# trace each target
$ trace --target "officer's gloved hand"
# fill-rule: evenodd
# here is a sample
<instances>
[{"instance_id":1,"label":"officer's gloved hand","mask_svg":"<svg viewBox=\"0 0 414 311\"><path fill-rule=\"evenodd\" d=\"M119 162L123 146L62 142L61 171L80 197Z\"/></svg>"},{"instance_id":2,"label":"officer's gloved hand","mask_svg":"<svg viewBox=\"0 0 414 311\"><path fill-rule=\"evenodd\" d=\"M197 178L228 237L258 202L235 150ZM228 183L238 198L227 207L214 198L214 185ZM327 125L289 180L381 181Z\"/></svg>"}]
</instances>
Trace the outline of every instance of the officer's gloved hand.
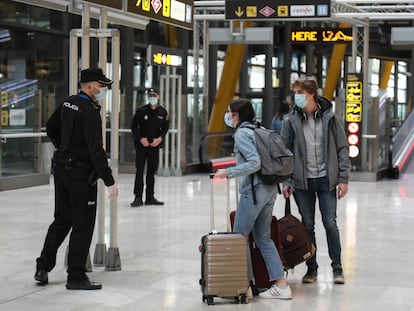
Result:
<instances>
[{"instance_id":1,"label":"officer's gloved hand","mask_svg":"<svg viewBox=\"0 0 414 311\"><path fill-rule=\"evenodd\" d=\"M113 198L117 196L119 192L118 187L116 183L114 183L114 184L108 187L107 186L108 192L108 196L109 198Z\"/></svg>"}]
</instances>

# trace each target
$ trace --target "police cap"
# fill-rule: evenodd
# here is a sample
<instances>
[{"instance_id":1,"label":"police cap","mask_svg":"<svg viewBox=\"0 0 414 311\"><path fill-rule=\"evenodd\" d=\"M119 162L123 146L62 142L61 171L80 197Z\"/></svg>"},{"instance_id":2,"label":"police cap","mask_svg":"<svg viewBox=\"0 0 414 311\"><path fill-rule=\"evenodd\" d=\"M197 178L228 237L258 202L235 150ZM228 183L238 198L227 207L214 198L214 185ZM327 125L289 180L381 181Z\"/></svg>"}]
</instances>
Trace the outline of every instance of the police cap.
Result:
<instances>
[{"instance_id":1,"label":"police cap","mask_svg":"<svg viewBox=\"0 0 414 311\"><path fill-rule=\"evenodd\" d=\"M105 76L101 68L89 68L81 71L81 78L80 82L83 83L95 81L105 85L110 85L114 82L113 81Z\"/></svg>"},{"instance_id":2,"label":"police cap","mask_svg":"<svg viewBox=\"0 0 414 311\"><path fill-rule=\"evenodd\" d=\"M149 88L147 92L148 95L158 95L159 93L157 89L155 88Z\"/></svg>"}]
</instances>

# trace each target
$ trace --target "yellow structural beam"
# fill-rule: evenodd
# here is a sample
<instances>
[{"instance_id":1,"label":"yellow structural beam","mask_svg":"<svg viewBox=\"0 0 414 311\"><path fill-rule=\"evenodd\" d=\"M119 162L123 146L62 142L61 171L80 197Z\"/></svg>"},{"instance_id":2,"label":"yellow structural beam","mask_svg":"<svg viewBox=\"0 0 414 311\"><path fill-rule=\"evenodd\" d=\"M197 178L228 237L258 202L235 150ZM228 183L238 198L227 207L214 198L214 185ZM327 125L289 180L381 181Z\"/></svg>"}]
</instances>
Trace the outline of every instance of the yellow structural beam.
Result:
<instances>
[{"instance_id":1,"label":"yellow structural beam","mask_svg":"<svg viewBox=\"0 0 414 311\"><path fill-rule=\"evenodd\" d=\"M177 49L178 47L178 31L176 26L171 25L167 24L164 24L162 25L164 34L166 38L166 42L169 47Z\"/></svg>"},{"instance_id":2,"label":"yellow structural beam","mask_svg":"<svg viewBox=\"0 0 414 311\"><path fill-rule=\"evenodd\" d=\"M389 80L393 66L394 66L394 61L385 61L384 64L379 85L379 88L383 90L387 89Z\"/></svg>"},{"instance_id":3,"label":"yellow structural beam","mask_svg":"<svg viewBox=\"0 0 414 311\"><path fill-rule=\"evenodd\" d=\"M323 95L329 99L333 101L333 95L336 88L338 84L338 81L340 77L341 69L341 63L344 58L346 50L346 44L335 44L332 53L331 59L328 68L325 86L323 90ZM339 28L350 28L351 26L347 24L339 24Z\"/></svg>"},{"instance_id":4,"label":"yellow structural beam","mask_svg":"<svg viewBox=\"0 0 414 311\"><path fill-rule=\"evenodd\" d=\"M224 132L226 129L223 119L228 103L234 96L246 49L246 44L231 44L227 47L225 60L221 77L217 91L208 127L208 133L220 132Z\"/></svg>"}]
</instances>

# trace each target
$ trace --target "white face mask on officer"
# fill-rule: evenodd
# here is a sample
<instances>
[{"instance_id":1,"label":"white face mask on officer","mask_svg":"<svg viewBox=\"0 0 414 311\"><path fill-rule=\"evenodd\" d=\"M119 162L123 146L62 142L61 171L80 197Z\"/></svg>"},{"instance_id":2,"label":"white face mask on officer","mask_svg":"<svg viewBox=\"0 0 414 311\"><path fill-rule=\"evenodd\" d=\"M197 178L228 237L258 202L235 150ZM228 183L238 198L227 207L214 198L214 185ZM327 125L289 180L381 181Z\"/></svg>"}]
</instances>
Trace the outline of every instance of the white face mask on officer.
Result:
<instances>
[{"instance_id":1,"label":"white face mask on officer","mask_svg":"<svg viewBox=\"0 0 414 311\"><path fill-rule=\"evenodd\" d=\"M149 97L148 100L150 104L150 105L154 106L158 104L158 98L156 97Z\"/></svg>"},{"instance_id":2,"label":"white face mask on officer","mask_svg":"<svg viewBox=\"0 0 414 311\"><path fill-rule=\"evenodd\" d=\"M105 98L107 94L108 88L109 87L99 87L98 90L99 88L99 93L94 95L96 100L99 101Z\"/></svg>"}]
</instances>

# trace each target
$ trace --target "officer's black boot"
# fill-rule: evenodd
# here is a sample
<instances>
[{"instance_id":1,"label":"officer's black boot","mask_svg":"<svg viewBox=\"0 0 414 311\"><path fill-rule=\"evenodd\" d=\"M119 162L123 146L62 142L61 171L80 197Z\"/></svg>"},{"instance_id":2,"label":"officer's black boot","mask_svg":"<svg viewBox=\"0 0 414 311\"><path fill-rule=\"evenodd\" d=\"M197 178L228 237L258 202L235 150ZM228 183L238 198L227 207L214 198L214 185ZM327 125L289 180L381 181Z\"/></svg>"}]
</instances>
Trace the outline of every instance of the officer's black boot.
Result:
<instances>
[{"instance_id":1,"label":"officer's black boot","mask_svg":"<svg viewBox=\"0 0 414 311\"><path fill-rule=\"evenodd\" d=\"M141 198L137 196L136 195L134 201L129 205L132 207L138 207L143 205L143 203Z\"/></svg>"},{"instance_id":2,"label":"officer's black boot","mask_svg":"<svg viewBox=\"0 0 414 311\"><path fill-rule=\"evenodd\" d=\"M151 198L146 199L145 204L148 205L164 205L164 202L160 201L158 201L155 197L151 197Z\"/></svg>"}]
</instances>

